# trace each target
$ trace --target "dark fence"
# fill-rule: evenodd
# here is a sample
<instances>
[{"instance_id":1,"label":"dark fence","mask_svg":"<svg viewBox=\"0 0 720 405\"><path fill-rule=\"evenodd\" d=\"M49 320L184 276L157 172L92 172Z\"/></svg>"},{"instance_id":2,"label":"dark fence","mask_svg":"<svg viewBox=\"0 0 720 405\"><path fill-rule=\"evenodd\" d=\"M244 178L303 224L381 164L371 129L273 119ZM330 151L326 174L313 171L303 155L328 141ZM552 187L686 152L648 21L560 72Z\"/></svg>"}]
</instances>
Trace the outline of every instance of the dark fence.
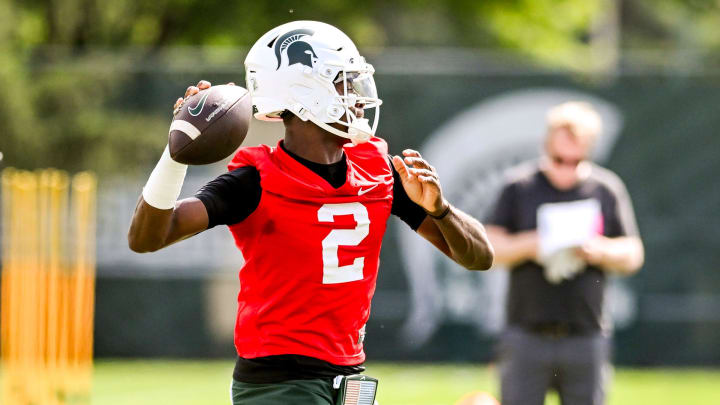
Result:
<instances>
[{"instance_id":1,"label":"dark fence","mask_svg":"<svg viewBox=\"0 0 720 405\"><path fill-rule=\"evenodd\" d=\"M377 83L383 101L379 134L389 142L392 154L406 147L418 148L437 166L450 201L481 218L495 197L502 169L537 154L543 130L543 112L552 104L569 99L585 99L599 105L609 131L598 151L598 160L624 178L631 195L646 248L646 264L638 276L613 282L607 299L616 324L615 353L617 363L639 365L673 364L720 365L720 235L720 81L716 71L667 71L634 66L603 77L576 76L509 64L489 55L460 50L452 55L405 50L376 55ZM224 228L210 231L209 242L181 242L166 261L162 256L140 256L127 251L123 240L133 203L145 178L136 178L117 188L117 179L106 179L104 191L115 201L130 201L102 211L97 292L96 356L233 356L231 336L240 259L226 259L233 248ZM463 271L437 255L398 221L392 220L384 243L378 287L365 346L371 360L492 361L494 344L502 323L502 301L506 279L501 269L480 275ZM189 85L203 78L219 83L231 81L242 83L242 51L206 61L206 69L198 68L194 57L183 54L172 63L142 59L122 65L123 95L110 101L108 107L160 116L168 115L169 103ZM222 171L221 166L194 170L193 188ZM83 65L73 69L87 69L89 78L103 71ZM36 71L49 72L55 67L41 66Z\"/></svg>"}]
</instances>

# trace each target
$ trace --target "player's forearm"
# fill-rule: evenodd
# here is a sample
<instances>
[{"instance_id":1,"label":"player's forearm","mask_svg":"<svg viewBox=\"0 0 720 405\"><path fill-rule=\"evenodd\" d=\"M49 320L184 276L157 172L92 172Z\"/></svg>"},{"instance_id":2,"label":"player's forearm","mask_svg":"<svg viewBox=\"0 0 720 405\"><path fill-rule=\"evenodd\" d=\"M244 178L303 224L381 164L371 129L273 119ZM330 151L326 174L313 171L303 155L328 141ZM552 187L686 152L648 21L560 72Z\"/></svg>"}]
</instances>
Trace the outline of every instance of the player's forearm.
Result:
<instances>
[{"instance_id":1,"label":"player's forearm","mask_svg":"<svg viewBox=\"0 0 720 405\"><path fill-rule=\"evenodd\" d=\"M195 197L188 198L177 201L173 209L165 210L158 209L148 204L141 196L135 211L128 235L130 249L139 253L153 252L163 248L207 229L209 222L207 211L203 203Z\"/></svg>"},{"instance_id":2,"label":"player's forearm","mask_svg":"<svg viewBox=\"0 0 720 405\"><path fill-rule=\"evenodd\" d=\"M165 246L169 233L172 221L173 209L159 209L149 205L141 195L135 210L128 234L128 243L131 250L139 253L143 253L155 251Z\"/></svg>"},{"instance_id":3,"label":"player's forearm","mask_svg":"<svg viewBox=\"0 0 720 405\"><path fill-rule=\"evenodd\" d=\"M644 249L640 238L634 236L630 237L605 238L603 253L599 263L596 264L607 271L625 275L633 274L639 270L644 261Z\"/></svg>"},{"instance_id":4,"label":"player's forearm","mask_svg":"<svg viewBox=\"0 0 720 405\"><path fill-rule=\"evenodd\" d=\"M196 197L179 201L177 200L180 193L188 165L177 163L170 157L168 148L166 148L156 166L153 170L144 188L135 210L128 235L128 241L130 249L140 253L156 251L190 235L197 233L207 228L208 222L207 212L203 204Z\"/></svg>"},{"instance_id":5,"label":"player's forearm","mask_svg":"<svg viewBox=\"0 0 720 405\"><path fill-rule=\"evenodd\" d=\"M487 233L490 240L495 251L495 264L509 266L528 260L532 260L536 258L538 248L537 235L534 231L528 231L511 234L499 227L490 225L487 229Z\"/></svg>"},{"instance_id":6,"label":"player's forearm","mask_svg":"<svg viewBox=\"0 0 720 405\"><path fill-rule=\"evenodd\" d=\"M441 219L433 219L444 238L447 244L451 258L459 264L468 269L473 270L487 270L493 265L494 252L482 224L474 218L458 209L451 206L449 212Z\"/></svg>"}]
</instances>

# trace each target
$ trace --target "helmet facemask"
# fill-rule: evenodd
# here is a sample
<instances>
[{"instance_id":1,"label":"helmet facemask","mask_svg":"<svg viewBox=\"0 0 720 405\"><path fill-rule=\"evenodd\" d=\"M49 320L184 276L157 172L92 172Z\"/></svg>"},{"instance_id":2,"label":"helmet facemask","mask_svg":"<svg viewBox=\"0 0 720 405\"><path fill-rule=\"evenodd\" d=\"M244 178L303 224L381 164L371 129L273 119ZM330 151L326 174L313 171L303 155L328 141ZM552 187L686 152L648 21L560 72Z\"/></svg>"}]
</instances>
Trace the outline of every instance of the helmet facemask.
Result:
<instances>
[{"instance_id":1,"label":"helmet facemask","mask_svg":"<svg viewBox=\"0 0 720 405\"><path fill-rule=\"evenodd\" d=\"M329 105L325 120L321 120L312 116L308 118L322 128L336 135L351 139L355 144L367 142L375 133L379 120L379 107L382 102L377 96L376 86L373 77L373 70L371 65L365 63L362 69L350 71L344 70L340 71L332 83L335 93L333 102ZM336 127L342 126L343 130ZM329 124L339 124L334 126Z\"/></svg>"}]
</instances>

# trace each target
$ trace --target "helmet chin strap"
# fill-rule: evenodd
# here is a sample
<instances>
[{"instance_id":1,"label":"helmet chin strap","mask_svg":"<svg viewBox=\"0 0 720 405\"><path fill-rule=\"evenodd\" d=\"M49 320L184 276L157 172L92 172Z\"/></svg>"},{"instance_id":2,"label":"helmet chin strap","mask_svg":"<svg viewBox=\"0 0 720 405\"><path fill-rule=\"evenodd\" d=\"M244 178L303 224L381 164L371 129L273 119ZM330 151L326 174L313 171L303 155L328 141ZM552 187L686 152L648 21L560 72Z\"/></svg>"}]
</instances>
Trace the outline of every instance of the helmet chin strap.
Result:
<instances>
[{"instance_id":1,"label":"helmet chin strap","mask_svg":"<svg viewBox=\"0 0 720 405\"><path fill-rule=\"evenodd\" d=\"M360 123L361 129L354 126L350 126L342 122L338 122L347 126L347 132L338 129L326 123L319 120L311 114L307 114L310 120L321 128L335 135L351 140L355 144L366 143L373 135L372 130L368 123L367 119L357 119L356 123Z\"/></svg>"},{"instance_id":2,"label":"helmet chin strap","mask_svg":"<svg viewBox=\"0 0 720 405\"><path fill-rule=\"evenodd\" d=\"M326 123L320 121L310 117L310 120L321 128L333 134L344 138L349 139L355 144L359 144L364 143L368 141L372 135L368 132L361 131L355 128L349 127L347 132L342 131Z\"/></svg>"}]
</instances>

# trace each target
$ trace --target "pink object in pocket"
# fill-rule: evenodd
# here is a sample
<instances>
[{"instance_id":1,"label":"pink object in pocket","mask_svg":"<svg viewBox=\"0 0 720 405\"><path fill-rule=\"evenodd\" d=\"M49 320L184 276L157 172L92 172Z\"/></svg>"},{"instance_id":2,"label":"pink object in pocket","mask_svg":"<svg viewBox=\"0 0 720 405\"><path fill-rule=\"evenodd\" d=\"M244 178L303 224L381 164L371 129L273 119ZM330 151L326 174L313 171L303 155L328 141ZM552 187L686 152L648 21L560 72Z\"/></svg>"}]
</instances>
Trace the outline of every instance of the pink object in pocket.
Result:
<instances>
[{"instance_id":1,"label":"pink object in pocket","mask_svg":"<svg viewBox=\"0 0 720 405\"><path fill-rule=\"evenodd\" d=\"M604 218L601 212L597 216L593 225L593 229L597 235L604 235Z\"/></svg>"}]
</instances>

